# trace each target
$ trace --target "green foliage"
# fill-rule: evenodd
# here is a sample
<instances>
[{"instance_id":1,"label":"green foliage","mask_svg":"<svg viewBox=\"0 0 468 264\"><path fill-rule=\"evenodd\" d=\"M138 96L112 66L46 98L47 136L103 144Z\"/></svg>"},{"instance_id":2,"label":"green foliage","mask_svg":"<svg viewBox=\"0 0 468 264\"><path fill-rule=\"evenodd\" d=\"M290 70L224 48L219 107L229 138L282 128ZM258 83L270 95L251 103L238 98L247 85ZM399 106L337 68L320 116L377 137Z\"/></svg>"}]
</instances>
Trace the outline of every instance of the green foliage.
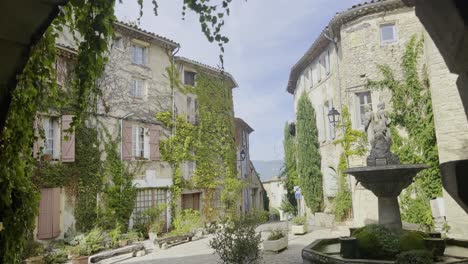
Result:
<instances>
[{"instance_id":1,"label":"green foliage","mask_svg":"<svg viewBox=\"0 0 468 264\"><path fill-rule=\"evenodd\" d=\"M74 253L79 255L80 256L89 256L100 251L100 250L104 249L103 243L104 239L103 232L101 228L94 228L87 234L81 239L80 238L78 245L73 249Z\"/></svg>"},{"instance_id":2,"label":"green foliage","mask_svg":"<svg viewBox=\"0 0 468 264\"><path fill-rule=\"evenodd\" d=\"M400 238L400 246L402 251L403 251L424 250L425 248L424 238L430 237L427 234L419 231L403 231L403 233Z\"/></svg>"},{"instance_id":3,"label":"green foliage","mask_svg":"<svg viewBox=\"0 0 468 264\"><path fill-rule=\"evenodd\" d=\"M368 225L360 230L356 230L354 234L357 240L358 248L362 258L370 259L390 259L397 255L396 254L400 252L398 235L393 232L385 227L380 225Z\"/></svg>"},{"instance_id":4,"label":"green foliage","mask_svg":"<svg viewBox=\"0 0 468 264\"><path fill-rule=\"evenodd\" d=\"M398 156L403 163L423 163L428 164L430 168L419 173L415 179L415 183L401 195L402 218L406 221L423 225L430 229L433 225L430 208L430 198L442 196L441 176L439 166L438 153L429 83L426 68L420 66L419 60L423 46L423 39L413 36L407 44L405 52L401 60L401 67L403 74L403 80L397 80L391 68L385 65L378 65L380 71L384 78L379 81L369 81L368 86L380 89L387 88L392 92L392 107L394 111L390 115L394 127L391 128L394 143L391 150ZM405 129L408 134L407 138L399 137L396 127ZM411 197L415 194L416 198Z\"/></svg>"},{"instance_id":5,"label":"green foliage","mask_svg":"<svg viewBox=\"0 0 468 264\"><path fill-rule=\"evenodd\" d=\"M120 138L112 139L109 133L104 129L106 139L102 140L106 142L105 149L107 155L105 163L104 172L106 182L102 194L102 206L100 209L100 226L106 229L112 229L120 225L125 232L128 228L128 223L134 207L136 199L137 190L133 183L134 175L138 168L133 171L128 164L125 164L120 158L118 149Z\"/></svg>"},{"instance_id":6,"label":"green foliage","mask_svg":"<svg viewBox=\"0 0 468 264\"><path fill-rule=\"evenodd\" d=\"M198 228L204 227L203 226L203 222L198 211L190 210L184 210L173 220L174 230L170 232L169 236L173 236L184 235L193 232Z\"/></svg>"},{"instance_id":7,"label":"green foliage","mask_svg":"<svg viewBox=\"0 0 468 264\"><path fill-rule=\"evenodd\" d=\"M279 220L280 218L280 214L279 210L273 207L270 207L269 210L269 218L272 220Z\"/></svg>"},{"instance_id":8,"label":"green foliage","mask_svg":"<svg viewBox=\"0 0 468 264\"><path fill-rule=\"evenodd\" d=\"M316 123L315 112L311 103L306 94L305 93L301 95L298 103L296 132L297 148L297 171L302 194L308 207L309 207L312 212L316 212L320 210L323 203L323 192L321 166L321 160Z\"/></svg>"},{"instance_id":9,"label":"green foliage","mask_svg":"<svg viewBox=\"0 0 468 264\"><path fill-rule=\"evenodd\" d=\"M296 144L294 135L291 134L290 128L290 124L287 121L286 125L285 123L283 144L284 150L284 166L281 172L281 176L285 176L285 184L287 192L287 197L290 204L296 208L294 211L297 212L297 200L295 199L294 190L294 186L299 186L299 180L296 165L297 165Z\"/></svg>"},{"instance_id":10,"label":"green foliage","mask_svg":"<svg viewBox=\"0 0 468 264\"><path fill-rule=\"evenodd\" d=\"M119 242L122 237L122 227L118 225L113 229L108 232L108 233L110 240L110 246L113 248L115 248L119 246Z\"/></svg>"},{"instance_id":11,"label":"green foliage","mask_svg":"<svg viewBox=\"0 0 468 264\"><path fill-rule=\"evenodd\" d=\"M263 191L263 207L264 211L269 211L270 200L268 196L266 191Z\"/></svg>"},{"instance_id":12,"label":"green foliage","mask_svg":"<svg viewBox=\"0 0 468 264\"><path fill-rule=\"evenodd\" d=\"M433 263L433 257L429 251L423 250L413 250L415 251L410 251L404 252L398 255L396 259L396 264L426 264Z\"/></svg>"},{"instance_id":13,"label":"green foliage","mask_svg":"<svg viewBox=\"0 0 468 264\"><path fill-rule=\"evenodd\" d=\"M215 233L215 237L210 241L210 245L220 257L223 264L236 264L240 263L253 264L260 263L262 257L260 249L261 239L260 234L255 231L258 223L257 218L246 215L247 216L233 217L228 220L224 220L220 223L222 227Z\"/></svg>"},{"instance_id":14,"label":"green foliage","mask_svg":"<svg viewBox=\"0 0 468 264\"><path fill-rule=\"evenodd\" d=\"M280 208L283 212L288 213L292 215L297 215L297 206L292 205L289 200L290 199L284 198L282 201Z\"/></svg>"},{"instance_id":15,"label":"green foliage","mask_svg":"<svg viewBox=\"0 0 468 264\"><path fill-rule=\"evenodd\" d=\"M243 184L237 179L236 158L236 149L234 139L234 120L232 98L232 92L222 77L212 77L199 72L195 88L183 86L170 67L167 72L172 88L185 93L194 93L197 97L199 107L198 112L198 125L192 125L187 121L185 116L174 117L168 112L158 114L156 118L174 133L168 138L160 141L161 159L170 163L174 170L174 183L171 189L173 209L179 200L183 188L188 186L204 190L203 201L203 216L207 222L214 220L219 213L215 207L215 192L222 187L221 199L227 212L232 212L236 209L238 200ZM196 161L196 168L189 182L183 180L180 166L183 161Z\"/></svg>"},{"instance_id":16,"label":"green foliage","mask_svg":"<svg viewBox=\"0 0 468 264\"><path fill-rule=\"evenodd\" d=\"M284 237L285 237L285 233L281 230L271 230L269 236L268 235L267 240L271 241L280 239Z\"/></svg>"},{"instance_id":17,"label":"green foliage","mask_svg":"<svg viewBox=\"0 0 468 264\"><path fill-rule=\"evenodd\" d=\"M295 225L307 225L307 220L306 216L298 217L299 216L292 218L292 224Z\"/></svg>"},{"instance_id":18,"label":"green foliage","mask_svg":"<svg viewBox=\"0 0 468 264\"><path fill-rule=\"evenodd\" d=\"M340 157L338 167L339 182L338 183L338 192L336 197L334 200L334 213L337 221L344 221L349 215L352 205L352 200L351 193L347 184L346 174L344 172L348 167L348 161L351 156L361 156L365 154L366 150L366 144L365 134L361 131L352 129L352 125L349 111L347 107L343 107L342 112L342 123L338 126L343 132L343 137L335 141L334 144L340 144L343 149L343 152Z\"/></svg>"}]
</instances>

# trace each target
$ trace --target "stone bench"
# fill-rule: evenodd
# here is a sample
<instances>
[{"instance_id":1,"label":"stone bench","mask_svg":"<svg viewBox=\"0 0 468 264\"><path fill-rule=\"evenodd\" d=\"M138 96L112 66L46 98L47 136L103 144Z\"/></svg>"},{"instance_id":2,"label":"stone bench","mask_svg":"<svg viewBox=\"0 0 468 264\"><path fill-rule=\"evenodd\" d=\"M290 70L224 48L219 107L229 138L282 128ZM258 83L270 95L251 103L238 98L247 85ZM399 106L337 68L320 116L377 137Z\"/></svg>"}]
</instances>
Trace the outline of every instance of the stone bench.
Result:
<instances>
[{"instance_id":1,"label":"stone bench","mask_svg":"<svg viewBox=\"0 0 468 264\"><path fill-rule=\"evenodd\" d=\"M156 238L154 241L155 245L157 243L159 247L160 248L164 249L168 248L168 247L192 241L192 239L194 236L195 235L193 233L185 234L185 235L167 237L163 238Z\"/></svg>"}]
</instances>

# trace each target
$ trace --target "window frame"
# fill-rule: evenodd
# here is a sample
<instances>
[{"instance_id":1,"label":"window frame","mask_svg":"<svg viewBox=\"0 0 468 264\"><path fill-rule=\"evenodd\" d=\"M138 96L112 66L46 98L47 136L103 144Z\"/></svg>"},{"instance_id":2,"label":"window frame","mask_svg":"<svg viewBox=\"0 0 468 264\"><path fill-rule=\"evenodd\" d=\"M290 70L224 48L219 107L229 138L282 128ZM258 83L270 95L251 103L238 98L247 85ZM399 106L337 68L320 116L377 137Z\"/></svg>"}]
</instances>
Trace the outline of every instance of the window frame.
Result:
<instances>
[{"instance_id":1,"label":"window frame","mask_svg":"<svg viewBox=\"0 0 468 264\"><path fill-rule=\"evenodd\" d=\"M131 54L131 60L133 64L137 65L146 66L148 62L147 59L147 47L145 46L134 43L132 43ZM137 55L135 52L136 48L142 49L141 50L141 61L137 61Z\"/></svg>"},{"instance_id":2,"label":"window frame","mask_svg":"<svg viewBox=\"0 0 468 264\"><path fill-rule=\"evenodd\" d=\"M356 112L357 128L362 129L364 129L364 125L362 124L363 120L362 119L361 106L368 105L370 105L372 109L372 95L371 91L361 91L363 92L359 92L355 93L356 99ZM364 96L362 95L366 95L368 96L364 97L364 104L361 105L360 100L360 96ZM370 104L369 101L369 97L370 99Z\"/></svg>"},{"instance_id":3,"label":"window frame","mask_svg":"<svg viewBox=\"0 0 468 264\"><path fill-rule=\"evenodd\" d=\"M184 75L184 85L186 85L194 87L196 86L196 82L197 72L189 70L185 70L183 71ZM188 83L188 81L186 77L187 77L187 74L193 75L193 83Z\"/></svg>"},{"instance_id":4,"label":"window frame","mask_svg":"<svg viewBox=\"0 0 468 264\"><path fill-rule=\"evenodd\" d=\"M143 126L139 125L133 125L132 128L132 158L135 160L150 160L149 154L150 152L149 147L149 129Z\"/></svg>"},{"instance_id":5,"label":"window frame","mask_svg":"<svg viewBox=\"0 0 468 264\"><path fill-rule=\"evenodd\" d=\"M146 80L134 77L133 76L131 87L130 94L133 99L137 99L144 100L146 99ZM140 92L141 94L140 96L138 93L138 88L142 89L141 90ZM137 85L140 84L140 86Z\"/></svg>"},{"instance_id":6,"label":"window frame","mask_svg":"<svg viewBox=\"0 0 468 264\"><path fill-rule=\"evenodd\" d=\"M385 45L398 42L397 25L395 22L387 22L379 24L379 33L380 41L381 45ZM388 26L392 26L393 39L385 40L383 38L383 29Z\"/></svg>"},{"instance_id":7,"label":"window frame","mask_svg":"<svg viewBox=\"0 0 468 264\"><path fill-rule=\"evenodd\" d=\"M60 160L60 146L61 142L60 135L60 127L59 118L55 116L46 116L41 118L43 119L42 123L44 134L42 145L42 155L49 155L52 160ZM46 127L44 122L48 123ZM51 148L48 146L51 145Z\"/></svg>"},{"instance_id":8,"label":"window frame","mask_svg":"<svg viewBox=\"0 0 468 264\"><path fill-rule=\"evenodd\" d=\"M119 35L116 35L114 39L113 40L113 46L115 49L122 50L124 49L123 41L123 37Z\"/></svg>"}]
</instances>

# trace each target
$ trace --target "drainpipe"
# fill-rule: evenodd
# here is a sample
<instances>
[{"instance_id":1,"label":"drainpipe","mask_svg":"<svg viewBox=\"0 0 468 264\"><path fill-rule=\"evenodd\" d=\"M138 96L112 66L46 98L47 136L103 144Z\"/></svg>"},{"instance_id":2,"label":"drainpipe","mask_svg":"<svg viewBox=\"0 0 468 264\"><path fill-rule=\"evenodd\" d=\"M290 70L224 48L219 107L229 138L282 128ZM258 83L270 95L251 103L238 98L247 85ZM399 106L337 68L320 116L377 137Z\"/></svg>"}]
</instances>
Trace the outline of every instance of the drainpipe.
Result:
<instances>
[{"instance_id":1,"label":"drainpipe","mask_svg":"<svg viewBox=\"0 0 468 264\"><path fill-rule=\"evenodd\" d=\"M175 88L177 87L171 87L172 91L172 99L171 97L172 105L172 120L174 123L175 119ZM172 65L174 66L174 69L176 69L175 64L175 57L178 52L179 52L180 48L179 46L178 46L175 51L171 54ZM174 127L175 129L174 125L171 131L172 136L174 133Z\"/></svg>"}]
</instances>

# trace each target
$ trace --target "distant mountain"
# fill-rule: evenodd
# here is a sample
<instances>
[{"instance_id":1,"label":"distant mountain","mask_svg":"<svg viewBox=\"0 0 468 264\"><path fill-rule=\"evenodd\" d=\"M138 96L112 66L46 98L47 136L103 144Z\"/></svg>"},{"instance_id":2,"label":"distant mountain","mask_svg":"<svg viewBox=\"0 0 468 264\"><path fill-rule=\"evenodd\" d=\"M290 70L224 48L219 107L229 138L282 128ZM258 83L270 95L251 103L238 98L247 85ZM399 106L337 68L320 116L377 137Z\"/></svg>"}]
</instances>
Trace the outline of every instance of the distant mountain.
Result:
<instances>
[{"instance_id":1,"label":"distant mountain","mask_svg":"<svg viewBox=\"0 0 468 264\"><path fill-rule=\"evenodd\" d=\"M261 180L262 182L267 181L279 176L281 168L282 168L283 164L283 160L271 160L267 161L263 160L252 160L256 170L260 175Z\"/></svg>"}]
</instances>

